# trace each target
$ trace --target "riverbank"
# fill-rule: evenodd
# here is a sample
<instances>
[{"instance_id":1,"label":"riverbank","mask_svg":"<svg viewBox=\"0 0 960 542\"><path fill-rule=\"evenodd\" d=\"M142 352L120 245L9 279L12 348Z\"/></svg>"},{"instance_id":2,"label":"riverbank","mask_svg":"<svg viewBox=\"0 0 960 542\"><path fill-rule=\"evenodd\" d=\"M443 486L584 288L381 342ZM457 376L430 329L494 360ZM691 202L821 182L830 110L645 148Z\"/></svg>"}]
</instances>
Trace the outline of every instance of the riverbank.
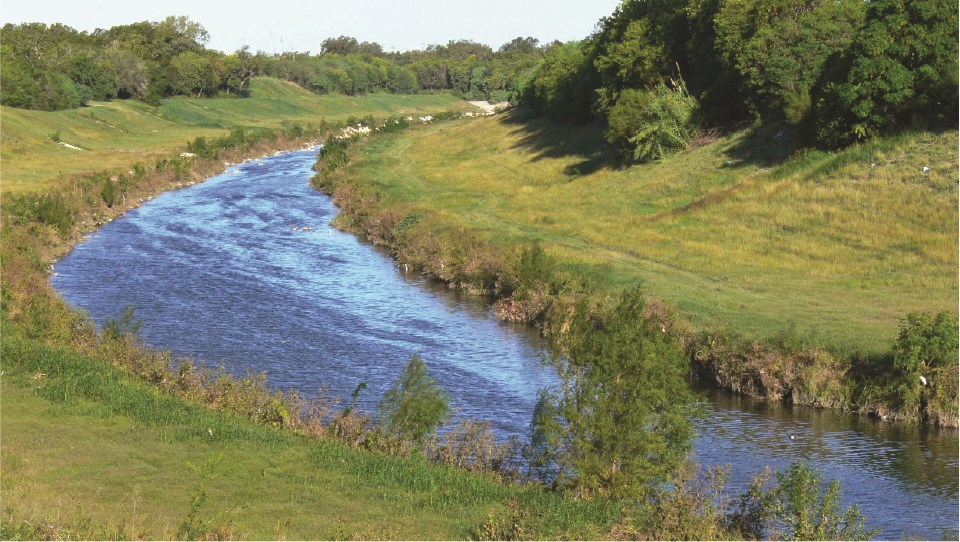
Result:
<instances>
[{"instance_id":1,"label":"riverbank","mask_svg":"<svg viewBox=\"0 0 960 542\"><path fill-rule=\"evenodd\" d=\"M5 197L2 244L3 280L2 347L2 419L5 505L1 524L4 539L69 538L390 538L461 539L488 536L508 528L501 518L523 513L527 532L549 538L605 538L619 518L619 505L602 501L580 503L540 487L507 483L478 463L471 469L451 468L405 452L391 457L375 446L357 445L373 437L367 417L345 413L330 420L337 404L334 397L303 401L296 392L280 392L267 387L264 373L237 377L144 347L134 336L136 321L120 317L99 334L85 316L67 306L51 288L48 278L50 263L103 224L165 192L203 181L231 165L286 150L307 147L339 127L329 126L322 131L296 128L272 132L234 131L229 137L192 140L186 152L132 168L127 175L91 174L66 179L57 190Z\"/></svg>"},{"instance_id":2,"label":"riverbank","mask_svg":"<svg viewBox=\"0 0 960 542\"><path fill-rule=\"evenodd\" d=\"M119 100L93 103L90 107L50 112L19 109L2 106L3 130L0 134L0 159L3 163L0 191L4 194L33 192L63 185L71 175L109 170L111 175L127 171L135 162L150 163L180 152L187 141L198 137L215 138L225 136L234 128L282 130L297 125L307 129L317 128L321 123L342 124L350 120L354 123L369 116L380 118L392 115L428 115L450 110L475 111L474 107L451 95L409 95L375 94L366 96L318 95L288 82L261 76L251 81L250 96L246 98L170 98L155 107L138 100Z\"/></svg>"},{"instance_id":3,"label":"riverbank","mask_svg":"<svg viewBox=\"0 0 960 542\"><path fill-rule=\"evenodd\" d=\"M619 248L604 231L623 223L639 224L629 209L630 172L609 172L597 155L593 168L617 183L611 190L600 176L585 170L561 175L553 170L583 156L590 143L589 129L568 133L561 127L527 126L515 114L473 121L448 123L398 135L378 137L338 152L336 161L319 161L314 186L333 196L342 211L335 224L387 247L401 265L420 270L458 289L496 295L501 318L538 323L548 337L562 329L570 308L581 298L602 299L638 279L629 270L634 251ZM936 426L957 427L957 364L928 368L923 380L898 372L894 352L897 327L887 324L887 338L865 351L850 345L837 347L806 329L783 328L766 336L749 332L750 326L710 323L695 315L697 305L656 302L650 305L686 349L693 373L726 389L769 400L852 411L890 421L925 421ZM694 211L732 200L737 208L758 208L749 202L752 192L767 198L786 189L820 192L850 176L861 180L858 161L884 154L893 168L871 183L887 184L918 150L935 148L956 135L918 134L831 154L804 152L768 163L768 168L748 167L746 177L726 168L691 181L698 190L679 199L690 187L647 187L667 204ZM718 149L759 160L772 150L756 146L763 135L737 134L686 157L687 167ZM657 295L664 287L682 297L683 285L663 286L679 279L698 281L685 271L666 269L648 284L647 295ZM904 190L925 192L925 197L956 201L956 188L945 180L947 166L938 174L944 190L906 184ZM931 271L922 273L927 281L946 281L946 288L956 290L956 276ZM650 237L618 230L620 242L645 243ZM956 247L955 231L947 227L938 235L947 245ZM804 206L782 204L781 213L799 214ZM589 190L576 200L562 199L569 190L582 191ZM518 134L527 143L511 145L507 132ZM920 399L905 400L902 386L908 386ZM941 204L919 216L940 216ZM956 225L955 204L951 220L949 211L940 218ZM605 194L610 190L616 199L607 210ZM897 300L895 285L883 299ZM675 217L681 225L690 221L682 212ZM944 252L946 260L956 259L955 251ZM655 172L668 172L667 166L656 165ZM548 135L557 141L535 143ZM828 296L822 303L843 302ZM640 214L662 215L655 209Z\"/></svg>"}]
</instances>

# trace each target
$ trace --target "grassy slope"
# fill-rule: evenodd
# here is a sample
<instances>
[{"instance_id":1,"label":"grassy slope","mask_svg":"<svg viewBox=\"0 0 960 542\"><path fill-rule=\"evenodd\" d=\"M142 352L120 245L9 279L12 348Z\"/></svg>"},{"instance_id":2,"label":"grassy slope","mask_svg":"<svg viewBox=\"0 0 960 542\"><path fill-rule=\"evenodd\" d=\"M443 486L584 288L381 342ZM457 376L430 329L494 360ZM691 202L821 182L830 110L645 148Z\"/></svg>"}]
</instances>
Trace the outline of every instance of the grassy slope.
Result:
<instances>
[{"instance_id":1,"label":"grassy slope","mask_svg":"<svg viewBox=\"0 0 960 542\"><path fill-rule=\"evenodd\" d=\"M41 189L53 185L61 175L104 169L128 168L137 162L149 162L183 148L188 140L201 136L217 136L225 133L225 129L240 126L273 128L292 122L317 125L321 120L340 121L352 116L430 113L446 110L465 110L473 107L454 97L443 95L402 96L382 94L361 97L335 96L318 96L288 82L264 78L253 81L250 99L205 99L177 98L166 100L158 109L134 100L95 103L85 108L54 112L33 111L0 107L0 190L7 193ZM64 142L85 150L73 150L54 142L51 137L56 132Z\"/></svg>"},{"instance_id":2,"label":"grassy slope","mask_svg":"<svg viewBox=\"0 0 960 542\"><path fill-rule=\"evenodd\" d=\"M675 304L697 324L727 323L752 335L770 335L793 326L832 345L878 351L890 346L899 319L911 310L957 310L957 132L916 134L835 153L805 152L788 157L792 146L783 132L753 133L742 131L661 163L620 169L606 167L598 128L566 128L541 120L522 122L509 115L430 127L365 145L352 171L379 183L388 200L438 210L446 226L476 228L494 237L525 240L540 239L555 254L612 290L642 280L652 294Z\"/></svg>"},{"instance_id":3,"label":"grassy slope","mask_svg":"<svg viewBox=\"0 0 960 542\"><path fill-rule=\"evenodd\" d=\"M316 441L183 403L127 378L100 360L8 336L4 339L0 398L2 433L3 538L103 539L172 539L187 516L204 471L210 475L205 484L206 499L197 510L207 532L238 539L462 539L473 536L491 513L521 508L537 527L539 536L597 538L616 516L616 509L598 502L580 503L535 488L506 485L416 459L405 459L355 450L335 442Z\"/></svg>"}]
</instances>

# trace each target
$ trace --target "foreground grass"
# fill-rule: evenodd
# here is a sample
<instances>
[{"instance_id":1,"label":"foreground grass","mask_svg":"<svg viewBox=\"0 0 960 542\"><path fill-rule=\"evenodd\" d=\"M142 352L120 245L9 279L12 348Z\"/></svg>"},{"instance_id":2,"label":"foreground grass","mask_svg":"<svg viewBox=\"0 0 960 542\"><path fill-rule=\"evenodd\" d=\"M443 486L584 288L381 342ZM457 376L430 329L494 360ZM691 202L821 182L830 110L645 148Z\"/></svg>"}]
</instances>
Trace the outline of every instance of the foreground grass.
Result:
<instances>
[{"instance_id":1,"label":"foreground grass","mask_svg":"<svg viewBox=\"0 0 960 542\"><path fill-rule=\"evenodd\" d=\"M6 193L43 190L58 184L63 177L75 173L123 168L127 169L138 161L148 163L182 149L188 140L202 136L211 137L224 135L229 127L276 128L295 123L317 126L321 121L341 122L350 117L427 114L448 110L467 110L473 107L455 97L444 95L424 95L406 96L382 94L354 97L336 95L319 96L287 82L266 78L253 80L249 98L198 99L180 97L166 100L157 108L135 100L93 103L90 107L53 112L0 108L0 162L0 190ZM60 144L57 139L83 150L75 150Z\"/></svg>"},{"instance_id":2,"label":"foreground grass","mask_svg":"<svg viewBox=\"0 0 960 542\"><path fill-rule=\"evenodd\" d=\"M482 535L498 524L490 517L525 517L526 537L597 538L608 532L619 510L603 502L575 502L537 488L504 484L415 458L407 459L351 449L337 442L310 439L189 404L130 379L104 361L88 357L68 348L54 347L12 336L8 325L4 336L0 390L4 503L2 512L3 538L136 538L165 539L186 537L185 524L195 536L252 539L462 539Z\"/></svg>"},{"instance_id":3,"label":"foreground grass","mask_svg":"<svg viewBox=\"0 0 960 542\"><path fill-rule=\"evenodd\" d=\"M432 214L436 230L469 229L498 244L539 241L568 268L592 279L608 292L642 281L649 293L677 307L699 326L728 325L751 336L771 336L790 328L827 346L876 352L889 348L899 320L911 311L956 311L958 251L957 132L912 134L839 152L795 151L789 134L779 130L741 131L661 163L622 168L609 167L598 127L567 128L541 120L523 122L514 115L437 125L362 145L347 173L372 182L385 204Z\"/></svg>"}]
</instances>

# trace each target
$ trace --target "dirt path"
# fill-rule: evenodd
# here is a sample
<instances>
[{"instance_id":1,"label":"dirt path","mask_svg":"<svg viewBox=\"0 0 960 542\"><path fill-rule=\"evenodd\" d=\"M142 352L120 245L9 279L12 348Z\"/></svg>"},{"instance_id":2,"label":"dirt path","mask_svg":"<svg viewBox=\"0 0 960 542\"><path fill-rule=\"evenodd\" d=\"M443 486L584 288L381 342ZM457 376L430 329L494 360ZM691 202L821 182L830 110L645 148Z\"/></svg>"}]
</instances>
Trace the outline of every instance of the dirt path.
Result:
<instances>
[{"instance_id":1,"label":"dirt path","mask_svg":"<svg viewBox=\"0 0 960 542\"><path fill-rule=\"evenodd\" d=\"M487 101L469 101L468 103L483 110L488 114L493 114L499 109L504 109L509 105L508 102L503 102L492 104Z\"/></svg>"}]
</instances>

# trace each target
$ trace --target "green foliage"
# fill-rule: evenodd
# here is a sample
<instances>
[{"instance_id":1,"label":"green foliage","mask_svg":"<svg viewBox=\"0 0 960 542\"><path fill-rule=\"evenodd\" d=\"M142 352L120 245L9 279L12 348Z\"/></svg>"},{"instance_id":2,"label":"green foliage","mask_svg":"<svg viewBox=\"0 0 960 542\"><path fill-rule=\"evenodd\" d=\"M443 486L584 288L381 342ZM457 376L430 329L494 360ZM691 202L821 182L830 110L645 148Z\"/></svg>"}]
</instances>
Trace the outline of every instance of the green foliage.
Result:
<instances>
[{"instance_id":1,"label":"green foliage","mask_svg":"<svg viewBox=\"0 0 960 542\"><path fill-rule=\"evenodd\" d=\"M126 306L123 310L120 316L116 319L105 319L102 331L105 337L115 340L121 340L128 336L137 337L142 327L142 321L136 317L136 309L132 306Z\"/></svg>"},{"instance_id":2,"label":"green foliage","mask_svg":"<svg viewBox=\"0 0 960 542\"><path fill-rule=\"evenodd\" d=\"M690 418L694 413L693 397L685 380L686 363L676 339L667 334L658 319L644 316L645 303L639 289L624 292L617 304L611 307L591 307L583 303L578 305L565 332L554 338L551 360L561 379L559 389L542 394L533 423L533 443L538 452L534 465L557 465L557 485L585 495L600 494L618 498L637 498L652 492L672 478L689 450L693 429Z\"/></svg>"},{"instance_id":3,"label":"green foliage","mask_svg":"<svg viewBox=\"0 0 960 542\"><path fill-rule=\"evenodd\" d=\"M957 365L960 346L958 339L958 319L944 311L934 316L927 313L910 313L901 323L898 337L893 347L894 357L893 365L896 372L897 393L905 411L917 411L922 402L926 399L928 385L933 385L935 371ZM950 373L941 373L945 376Z\"/></svg>"},{"instance_id":4,"label":"green foliage","mask_svg":"<svg viewBox=\"0 0 960 542\"><path fill-rule=\"evenodd\" d=\"M777 472L777 486L771 500L772 530L782 530L786 538L796 540L867 540L876 535L879 531L866 529L864 524L865 520L860 514L859 507L855 505L844 508L840 504L841 489L839 480L833 480L823 489L823 472L807 464L795 463L786 471Z\"/></svg>"},{"instance_id":5,"label":"green foliage","mask_svg":"<svg viewBox=\"0 0 960 542\"><path fill-rule=\"evenodd\" d=\"M520 92L520 103L537 113L547 115L558 120L569 121L581 121L589 119L593 99L592 80L592 68L580 42L571 42L551 49L545 56L543 61L533 72Z\"/></svg>"},{"instance_id":6,"label":"green foliage","mask_svg":"<svg viewBox=\"0 0 960 542\"><path fill-rule=\"evenodd\" d=\"M616 102L607 114L607 122L608 126L605 135L608 142L622 148L627 148L631 140L642 127L644 120L644 111L650 103L651 93L636 89L625 89L620 94Z\"/></svg>"},{"instance_id":7,"label":"green foliage","mask_svg":"<svg viewBox=\"0 0 960 542\"><path fill-rule=\"evenodd\" d=\"M32 222L40 223L54 228L63 236L68 235L72 229L76 219L74 210L69 207L63 195L56 193L48 194L26 194L18 196L10 196L9 211L17 224L28 224Z\"/></svg>"},{"instance_id":8,"label":"green foliage","mask_svg":"<svg viewBox=\"0 0 960 542\"><path fill-rule=\"evenodd\" d=\"M809 111L811 102L810 93L828 58L847 47L862 24L865 8L861 0L844 0L837 2L811 2L807 0L752 0L744 2L726 2L716 17L716 30L720 52L729 66L740 73L748 89L747 98L754 115L765 120L785 120L798 125Z\"/></svg>"},{"instance_id":9,"label":"green foliage","mask_svg":"<svg viewBox=\"0 0 960 542\"><path fill-rule=\"evenodd\" d=\"M684 83L681 78L679 81L671 81L672 85L660 84L650 94L648 103L639 111L638 118L639 124L634 135L628 140L633 147L633 158L639 162L657 161L662 160L671 155L686 149L700 132L702 123L699 104L695 98L688 93Z\"/></svg>"},{"instance_id":10,"label":"green foliage","mask_svg":"<svg viewBox=\"0 0 960 542\"><path fill-rule=\"evenodd\" d=\"M817 137L821 143L830 146L838 146L888 133L919 121L955 126L957 115L958 74L957 13L955 6L935 0L918 0L907 2L896 0L878 0L868 4L865 26L857 35L847 51L833 61L835 67L825 78L817 104Z\"/></svg>"},{"instance_id":11,"label":"green foliage","mask_svg":"<svg viewBox=\"0 0 960 542\"><path fill-rule=\"evenodd\" d=\"M410 359L401 376L384 395L377 408L376 418L387 434L408 441L420 443L446 421L450 413L449 397L429 374L426 365L419 356L415 355Z\"/></svg>"}]
</instances>

